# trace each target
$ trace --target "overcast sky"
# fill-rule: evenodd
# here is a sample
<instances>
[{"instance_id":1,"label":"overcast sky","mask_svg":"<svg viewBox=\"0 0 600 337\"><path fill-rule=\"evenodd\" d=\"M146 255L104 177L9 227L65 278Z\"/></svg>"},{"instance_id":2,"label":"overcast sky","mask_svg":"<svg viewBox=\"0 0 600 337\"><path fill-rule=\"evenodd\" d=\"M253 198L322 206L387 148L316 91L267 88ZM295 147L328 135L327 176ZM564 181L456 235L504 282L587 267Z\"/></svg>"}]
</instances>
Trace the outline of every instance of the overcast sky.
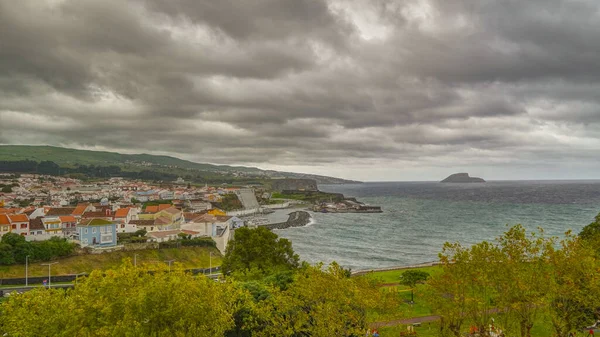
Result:
<instances>
[{"instance_id":1,"label":"overcast sky","mask_svg":"<svg viewBox=\"0 0 600 337\"><path fill-rule=\"evenodd\" d=\"M167 0L0 0L0 144L46 144L77 148L167 154L196 161L332 175L359 180L439 180L454 172L463 171L489 179L569 179L600 178L600 2L596 0L419 0L404 1L355 0Z\"/></svg>"}]
</instances>

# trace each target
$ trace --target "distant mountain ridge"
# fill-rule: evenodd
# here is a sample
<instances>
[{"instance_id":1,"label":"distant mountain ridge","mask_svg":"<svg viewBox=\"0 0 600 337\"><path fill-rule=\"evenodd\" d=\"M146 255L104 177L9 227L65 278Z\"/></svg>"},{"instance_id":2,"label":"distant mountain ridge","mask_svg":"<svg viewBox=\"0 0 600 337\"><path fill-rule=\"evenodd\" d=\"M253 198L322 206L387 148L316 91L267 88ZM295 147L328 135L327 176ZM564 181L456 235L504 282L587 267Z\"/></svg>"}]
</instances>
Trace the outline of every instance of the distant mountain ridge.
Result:
<instances>
[{"instance_id":1,"label":"distant mountain ridge","mask_svg":"<svg viewBox=\"0 0 600 337\"><path fill-rule=\"evenodd\" d=\"M222 174L242 174L273 179L282 178L304 178L315 179L318 183L327 184L360 183L355 181L325 176L268 170L251 167L207 164L189 161L170 156L145 154L126 154L104 151L82 150L50 146L18 145L0 145L0 161L20 161L24 160L41 161L52 161L61 166L69 167L77 165L94 165L107 166L111 165L122 166L150 167L157 166L163 168L174 168L189 169L204 172L210 172Z\"/></svg>"}]
</instances>

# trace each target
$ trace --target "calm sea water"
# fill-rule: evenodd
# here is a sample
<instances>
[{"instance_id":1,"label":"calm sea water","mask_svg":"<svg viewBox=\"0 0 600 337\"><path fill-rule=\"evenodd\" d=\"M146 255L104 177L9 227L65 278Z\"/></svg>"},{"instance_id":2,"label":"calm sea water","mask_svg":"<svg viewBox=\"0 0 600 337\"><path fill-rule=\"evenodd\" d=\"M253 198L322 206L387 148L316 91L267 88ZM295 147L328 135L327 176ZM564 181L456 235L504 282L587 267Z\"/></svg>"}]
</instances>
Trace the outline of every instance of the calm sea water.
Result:
<instances>
[{"instance_id":1,"label":"calm sea water","mask_svg":"<svg viewBox=\"0 0 600 337\"><path fill-rule=\"evenodd\" d=\"M313 223L306 227L278 230L277 234L292 241L294 249L302 259L312 263L336 261L344 266L357 270L412 264L436 260L444 241L459 242L467 245L486 240L491 240L505 231L508 225L522 224L529 229L543 228L548 235L561 235L569 228L577 233L600 212L600 181L524 181L512 182L505 181L480 184L444 184L433 182L401 182L369 183L350 185L319 185L320 190L341 193L369 204L382 206L384 214L335 214L313 213Z\"/></svg>"}]
</instances>

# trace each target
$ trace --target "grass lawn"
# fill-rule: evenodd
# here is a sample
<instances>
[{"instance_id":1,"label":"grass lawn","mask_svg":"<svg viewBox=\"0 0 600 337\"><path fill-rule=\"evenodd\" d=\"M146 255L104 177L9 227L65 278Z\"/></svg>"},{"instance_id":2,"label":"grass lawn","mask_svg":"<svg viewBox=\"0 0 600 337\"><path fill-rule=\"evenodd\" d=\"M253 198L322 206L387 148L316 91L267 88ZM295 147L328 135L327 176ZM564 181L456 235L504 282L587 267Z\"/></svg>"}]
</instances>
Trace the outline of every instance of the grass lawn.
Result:
<instances>
[{"instance_id":1,"label":"grass lawn","mask_svg":"<svg viewBox=\"0 0 600 337\"><path fill-rule=\"evenodd\" d=\"M433 266L431 267L427 267L411 268L395 270L387 271L380 271L372 272L356 277L365 277L376 280L380 283L385 284L395 283L399 283L400 279L400 275L404 272L411 269L423 271L428 273L431 275L437 275L442 273L442 266ZM407 287L404 288L408 289Z\"/></svg>"},{"instance_id":2,"label":"grass lawn","mask_svg":"<svg viewBox=\"0 0 600 337\"><path fill-rule=\"evenodd\" d=\"M78 255L54 261L59 263L52 265L52 275L77 274L86 272L88 273L96 269L103 270L116 268L127 258L131 259L133 264L134 254L137 254L137 264L154 264L165 263L164 261L174 259L176 264L180 264L183 268L208 268L210 263L210 259L209 255L212 251L212 267L221 265L221 254L216 248L202 247L180 247L182 248L157 249L153 249L133 251L120 251L100 254ZM12 278L25 276L25 265L13 265L9 266L0 266L0 278ZM48 276L48 267L40 264L44 262L29 263L29 276Z\"/></svg>"}]
</instances>

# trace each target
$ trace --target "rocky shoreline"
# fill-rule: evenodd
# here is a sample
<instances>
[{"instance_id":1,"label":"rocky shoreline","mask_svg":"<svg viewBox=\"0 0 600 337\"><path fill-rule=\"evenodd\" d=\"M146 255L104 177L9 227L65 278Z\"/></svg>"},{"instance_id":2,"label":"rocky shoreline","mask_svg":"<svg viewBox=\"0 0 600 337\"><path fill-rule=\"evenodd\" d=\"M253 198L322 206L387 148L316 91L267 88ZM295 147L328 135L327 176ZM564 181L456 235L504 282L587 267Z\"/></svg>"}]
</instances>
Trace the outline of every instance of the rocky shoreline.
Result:
<instances>
[{"instance_id":1,"label":"rocky shoreline","mask_svg":"<svg viewBox=\"0 0 600 337\"><path fill-rule=\"evenodd\" d=\"M290 213L287 221L282 223L269 224L263 226L271 230L276 229L284 229L294 227L301 227L305 226L310 223L311 219L311 215L305 211L297 211Z\"/></svg>"}]
</instances>

